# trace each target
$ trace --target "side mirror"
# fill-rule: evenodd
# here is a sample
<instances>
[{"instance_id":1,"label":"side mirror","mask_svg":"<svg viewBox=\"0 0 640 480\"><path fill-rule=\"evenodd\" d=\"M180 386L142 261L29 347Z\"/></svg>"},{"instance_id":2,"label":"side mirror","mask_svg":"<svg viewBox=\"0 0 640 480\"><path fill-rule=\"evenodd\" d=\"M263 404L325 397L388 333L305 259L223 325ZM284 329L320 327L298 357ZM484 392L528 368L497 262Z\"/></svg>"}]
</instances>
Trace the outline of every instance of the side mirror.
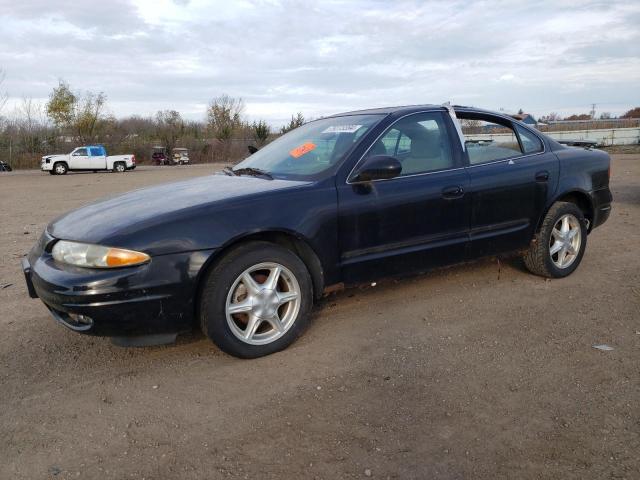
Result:
<instances>
[{"instance_id":1,"label":"side mirror","mask_svg":"<svg viewBox=\"0 0 640 480\"><path fill-rule=\"evenodd\" d=\"M247 147L250 154L252 154L256 153L259 149L257 147L250 145L247 146Z\"/></svg>"},{"instance_id":2,"label":"side mirror","mask_svg":"<svg viewBox=\"0 0 640 480\"><path fill-rule=\"evenodd\" d=\"M396 158L386 155L375 155L365 160L364 164L359 170L358 174L351 180L354 182L369 182L375 180L390 179L399 176L402 170L402 165Z\"/></svg>"}]
</instances>

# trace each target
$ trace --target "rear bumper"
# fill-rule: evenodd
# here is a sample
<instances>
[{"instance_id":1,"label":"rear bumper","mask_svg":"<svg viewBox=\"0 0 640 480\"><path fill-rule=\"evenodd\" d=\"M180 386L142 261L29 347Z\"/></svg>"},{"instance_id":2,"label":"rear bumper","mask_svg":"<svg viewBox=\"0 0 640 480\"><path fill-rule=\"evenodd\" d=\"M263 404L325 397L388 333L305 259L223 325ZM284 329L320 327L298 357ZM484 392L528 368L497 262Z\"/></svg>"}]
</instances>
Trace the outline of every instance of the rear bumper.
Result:
<instances>
[{"instance_id":1,"label":"rear bumper","mask_svg":"<svg viewBox=\"0 0 640 480\"><path fill-rule=\"evenodd\" d=\"M149 264L136 267L109 270L87 269L61 265L45 252L39 255L33 253L21 262L30 296L40 298L50 311L57 322L75 331L88 334L106 336L126 336L175 333L191 330L195 312L195 298L198 273L213 251L201 251L154 257Z\"/></svg>"},{"instance_id":2,"label":"rear bumper","mask_svg":"<svg viewBox=\"0 0 640 480\"><path fill-rule=\"evenodd\" d=\"M591 228L594 228L601 225L606 222L610 215L612 207L612 202L613 200L611 192L609 188L605 188L591 192L592 203L593 207L593 220Z\"/></svg>"}]
</instances>

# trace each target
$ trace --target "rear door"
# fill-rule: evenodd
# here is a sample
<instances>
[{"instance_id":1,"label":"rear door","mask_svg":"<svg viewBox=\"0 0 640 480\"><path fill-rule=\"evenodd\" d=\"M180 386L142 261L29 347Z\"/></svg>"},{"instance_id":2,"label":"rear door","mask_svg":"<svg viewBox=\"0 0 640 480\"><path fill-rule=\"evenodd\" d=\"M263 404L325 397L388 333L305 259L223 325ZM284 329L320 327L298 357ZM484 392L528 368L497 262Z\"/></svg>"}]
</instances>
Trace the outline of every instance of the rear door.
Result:
<instances>
[{"instance_id":1,"label":"rear door","mask_svg":"<svg viewBox=\"0 0 640 480\"><path fill-rule=\"evenodd\" d=\"M470 199L465 194L469 181L459 147L451 139L458 141L450 122L441 110L411 114L396 121L371 145L349 177L353 178L365 159L374 155L392 155L401 162L403 169L400 177L361 184L346 183L338 186L339 220L339 237L343 278L349 283L371 280L385 276L424 270L434 266L463 260L468 237Z\"/></svg>"},{"instance_id":2,"label":"rear door","mask_svg":"<svg viewBox=\"0 0 640 480\"><path fill-rule=\"evenodd\" d=\"M106 152L104 148L100 146L88 147L90 155L89 167L86 167L92 169L101 170L106 168Z\"/></svg>"},{"instance_id":3,"label":"rear door","mask_svg":"<svg viewBox=\"0 0 640 480\"><path fill-rule=\"evenodd\" d=\"M470 244L469 257L475 257L494 254L526 247L532 239L539 216L557 185L559 172L559 162L554 154L545 150L544 142L531 130L502 117L476 112L457 112L464 135L470 181L471 207Z\"/></svg>"}]
</instances>

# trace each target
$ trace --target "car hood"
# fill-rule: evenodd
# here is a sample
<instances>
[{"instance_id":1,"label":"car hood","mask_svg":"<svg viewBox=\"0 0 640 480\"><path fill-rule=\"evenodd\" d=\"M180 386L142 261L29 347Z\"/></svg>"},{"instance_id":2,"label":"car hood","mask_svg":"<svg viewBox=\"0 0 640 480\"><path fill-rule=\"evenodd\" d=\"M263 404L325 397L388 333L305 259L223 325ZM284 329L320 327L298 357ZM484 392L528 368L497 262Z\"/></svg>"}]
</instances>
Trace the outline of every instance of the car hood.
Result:
<instances>
[{"instance_id":1,"label":"car hood","mask_svg":"<svg viewBox=\"0 0 640 480\"><path fill-rule=\"evenodd\" d=\"M100 200L65 214L50 223L46 230L55 238L91 243L99 243L111 246L130 246L138 243L131 238L139 237L161 224L166 231L166 226L172 224L176 226L175 237L180 236L180 222L197 217L196 211L201 212L204 218L209 218L214 209L223 208L230 203L235 205L246 199L304 185L308 182L275 179L271 180L246 176L231 176L217 174L140 189L113 197Z\"/></svg>"},{"instance_id":2,"label":"car hood","mask_svg":"<svg viewBox=\"0 0 640 480\"><path fill-rule=\"evenodd\" d=\"M51 155L46 155L41 158L46 159L53 159L51 160L58 159L67 159L68 157L68 155L64 154L53 154Z\"/></svg>"}]
</instances>

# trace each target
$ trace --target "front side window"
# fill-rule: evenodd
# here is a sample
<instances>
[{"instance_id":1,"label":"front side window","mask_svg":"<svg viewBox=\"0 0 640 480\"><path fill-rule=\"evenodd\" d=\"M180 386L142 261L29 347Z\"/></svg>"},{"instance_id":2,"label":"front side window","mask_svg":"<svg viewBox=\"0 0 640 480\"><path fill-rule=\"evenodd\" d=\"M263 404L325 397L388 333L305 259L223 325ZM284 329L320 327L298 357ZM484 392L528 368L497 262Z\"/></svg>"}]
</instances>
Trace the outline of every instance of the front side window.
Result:
<instances>
[{"instance_id":1,"label":"front side window","mask_svg":"<svg viewBox=\"0 0 640 480\"><path fill-rule=\"evenodd\" d=\"M449 138L445 121L440 112L430 112L411 115L399 120L378 140L374 144L367 153L366 158L376 155L389 155L399 160L402 166L401 176L412 175L453 168L454 162Z\"/></svg>"},{"instance_id":2,"label":"front side window","mask_svg":"<svg viewBox=\"0 0 640 480\"><path fill-rule=\"evenodd\" d=\"M519 125L516 125L516 129L520 138L521 143L525 154L529 154L536 153L543 151L543 145L540 139L534 134L525 128Z\"/></svg>"},{"instance_id":3,"label":"front side window","mask_svg":"<svg viewBox=\"0 0 640 480\"><path fill-rule=\"evenodd\" d=\"M310 122L278 138L238 164L234 169L252 168L264 171L275 177L302 179L311 179L324 172L341 162L345 155L360 139L365 133L382 119L385 115L373 114L361 114L326 118Z\"/></svg>"},{"instance_id":4,"label":"front side window","mask_svg":"<svg viewBox=\"0 0 640 480\"><path fill-rule=\"evenodd\" d=\"M470 165L475 165L509 158L522 155L522 151L515 132L512 127L506 124L502 124L475 118L465 118L464 114L457 114L459 119L465 139L465 146L468 153L469 161Z\"/></svg>"},{"instance_id":5,"label":"front side window","mask_svg":"<svg viewBox=\"0 0 640 480\"><path fill-rule=\"evenodd\" d=\"M73 156L87 156L87 149L85 148L80 148L76 150L75 150L73 154Z\"/></svg>"}]
</instances>

